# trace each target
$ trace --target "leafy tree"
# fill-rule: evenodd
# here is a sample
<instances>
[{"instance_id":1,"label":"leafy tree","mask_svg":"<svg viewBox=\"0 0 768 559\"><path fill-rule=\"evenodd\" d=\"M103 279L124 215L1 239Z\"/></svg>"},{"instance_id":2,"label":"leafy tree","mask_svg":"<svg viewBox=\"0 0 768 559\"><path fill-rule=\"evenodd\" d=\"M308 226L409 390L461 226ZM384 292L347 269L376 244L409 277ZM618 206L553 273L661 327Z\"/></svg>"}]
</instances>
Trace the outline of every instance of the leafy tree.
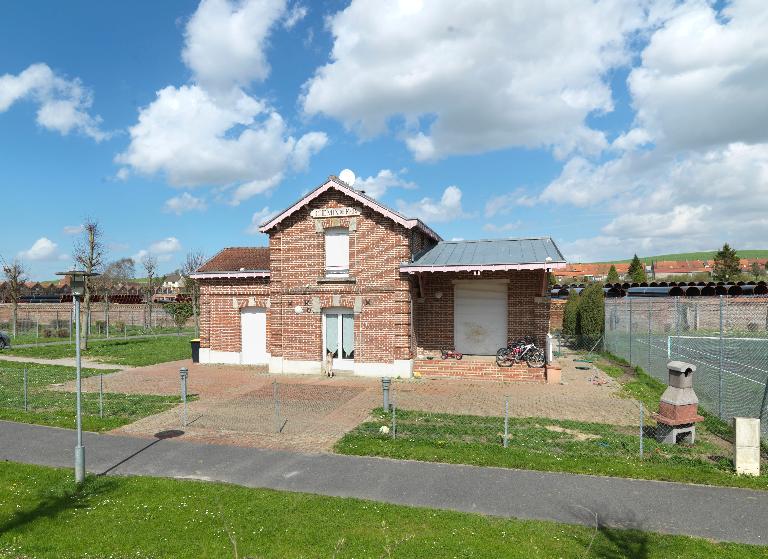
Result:
<instances>
[{"instance_id":1,"label":"leafy tree","mask_svg":"<svg viewBox=\"0 0 768 559\"><path fill-rule=\"evenodd\" d=\"M753 262L750 267L750 272L756 281L765 274L765 268L761 267L758 262Z\"/></svg>"},{"instance_id":2,"label":"leafy tree","mask_svg":"<svg viewBox=\"0 0 768 559\"><path fill-rule=\"evenodd\" d=\"M557 279L551 271L547 271L547 275L548 285L552 286L557 284Z\"/></svg>"},{"instance_id":3,"label":"leafy tree","mask_svg":"<svg viewBox=\"0 0 768 559\"><path fill-rule=\"evenodd\" d=\"M187 322L193 315L193 306L191 302L186 301L182 302L166 303L163 307L166 313L171 316L179 332Z\"/></svg>"},{"instance_id":4,"label":"leafy tree","mask_svg":"<svg viewBox=\"0 0 768 559\"><path fill-rule=\"evenodd\" d=\"M714 257L714 263L712 272L712 276L715 281L731 282L737 280L741 272L739 259L737 255L736 250L731 248L728 243L725 243L722 248L718 251Z\"/></svg>"},{"instance_id":5,"label":"leafy tree","mask_svg":"<svg viewBox=\"0 0 768 559\"><path fill-rule=\"evenodd\" d=\"M563 326L562 330L565 335L573 336L577 335L578 316L580 297L575 292L571 292L569 295L563 310Z\"/></svg>"},{"instance_id":6,"label":"leafy tree","mask_svg":"<svg viewBox=\"0 0 768 559\"><path fill-rule=\"evenodd\" d=\"M592 284L584 289L580 296L581 300L578 307L578 317L577 326L578 334L591 346L600 339L603 334L604 326L604 292L602 287L598 284Z\"/></svg>"},{"instance_id":7,"label":"leafy tree","mask_svg":"<svg viewBox=\"0 0 768 559\"><path fill-rule=\"evenodd\" d=\"M607 275L607 281L611 283L616 283L620 281L620 278L615 266L616 265L611 265L611 266Z\"/></svg>"},{"instance_id":8,"label":"leafy tree","mask_svg":"<svg viewBox=\"0 0 768 559\"><path fill-rule=\"evenodd\" d=\"M627 275L629 280L633 282L641 283L647 281L647 278L644 264L640 260L636 254L635 254L629 266Z\"/></svg>"}]
</instances>

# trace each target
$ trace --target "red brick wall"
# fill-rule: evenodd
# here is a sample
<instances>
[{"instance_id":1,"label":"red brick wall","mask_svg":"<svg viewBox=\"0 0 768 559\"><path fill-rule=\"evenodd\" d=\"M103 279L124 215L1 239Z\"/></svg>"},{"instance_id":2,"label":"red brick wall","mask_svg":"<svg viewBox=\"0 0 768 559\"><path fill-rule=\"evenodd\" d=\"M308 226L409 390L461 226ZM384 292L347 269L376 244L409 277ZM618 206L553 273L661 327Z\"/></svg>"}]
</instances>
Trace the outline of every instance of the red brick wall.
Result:
<instances>
[{"instance_id":1,"label":"red brick wall","mask_svg":"<svg viewBox=\"0 0 768 559\"><path fill-rule=\"evenodd\" d=\"M246 306L268 307L269 291L268 279L227 279L225 280L207 280L201 281L201 303L200 330L201 347L208 348L219 351L234 352L241 352L240 317L240 309ZM268 330L268 348L270 343ZM234 300L238 304L236 309Z\"/></svg>"},{"instance_id":2,"label":"red brick wall","mask_svg":"<svg viewBox=\"0 0 768 559\"><path fill-rule=\"evenodd\" d=\"M550 307L550 331L553 331L562 329L564 307L567 300L565 299L552 299Z\"/></svg>"},{"instance_id":3,"label":"red brick wall","mask_svg":"<svg viewBox=\"0 0 768 559\"><path fill-rule=\"evenodd\" d=\"M508 294L508 339L512 341L526 335L533 335L537 343L543 347L546 335L549 330L549 298L541 295L547 291L545 271L541 270L527 270L525 271L493 272L482 272L480 276L476 276L469 272L424 274L422 278L424 302L417 301L417 291L414 289L414 313L415 341L419 355L437 355L441 348L453 348L454 340L454 280L509 279ZM442 299L436 299L434 294L440 290L443 294Z\"/></svg>"}]
</instances>

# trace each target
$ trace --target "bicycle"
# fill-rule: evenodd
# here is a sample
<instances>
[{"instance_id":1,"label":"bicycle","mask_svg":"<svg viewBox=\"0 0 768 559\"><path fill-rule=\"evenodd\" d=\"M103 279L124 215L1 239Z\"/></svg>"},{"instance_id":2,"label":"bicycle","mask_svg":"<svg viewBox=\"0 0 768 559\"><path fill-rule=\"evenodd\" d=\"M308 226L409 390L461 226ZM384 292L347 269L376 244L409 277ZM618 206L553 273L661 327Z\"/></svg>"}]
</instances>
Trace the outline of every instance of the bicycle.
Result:
<instances>
[{"instance_id":1,"label":"bicycle","mask_svg":"<svg viewBox=\"0 0 768 559\"><path fill-rule=\"evenodd\" d=\"M496 362L499 367L510 367L524 360L529 367L544 367L546 360L544 350L536 346L532 338L527 336L521 340L511 343L507 347L499 349L496 354Z\"/></svg>"}]
</instances>

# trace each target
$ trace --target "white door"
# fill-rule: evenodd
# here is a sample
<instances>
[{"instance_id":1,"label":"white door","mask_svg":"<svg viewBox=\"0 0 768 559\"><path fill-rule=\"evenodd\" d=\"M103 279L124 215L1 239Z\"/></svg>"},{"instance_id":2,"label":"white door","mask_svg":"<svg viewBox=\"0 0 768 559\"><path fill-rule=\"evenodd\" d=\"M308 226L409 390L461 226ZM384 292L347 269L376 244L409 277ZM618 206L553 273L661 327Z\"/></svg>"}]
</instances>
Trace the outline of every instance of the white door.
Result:
<instances>
[{"instance_id":1,"label":"white door","mask_svg":"<svg viewBox=\"0 0 768 559\"><path fill-rule=\"evenodd\" d=\"M481 355L495 355L498 349L507 345L507 297L508 283L490 280L468 280L466 281L457 281L454 287L454 337L455 349L461 353Z\"/></svg>"},{"instance_id":2,"label":"white door","mask_svg":"<svg viewBox=\"0 0 768 559\"><path fill-rule=\"evenodd\" d=\"M241 362L244 364L263 364L267 362L266 338L266 308L247 307L241 310Z\"/></svg>"},{"instance_id":3,"label":"white door","mask_svg":"<svg viewBox=\"0 0 768 559\"><path fill-rule=\"evenodd\" d=\"M329 309L324 312L324 356L329 352L333 355L333 370L353 370L355 349L354 344L354 315L352 309Z\"/></svg>"}]
</instances>

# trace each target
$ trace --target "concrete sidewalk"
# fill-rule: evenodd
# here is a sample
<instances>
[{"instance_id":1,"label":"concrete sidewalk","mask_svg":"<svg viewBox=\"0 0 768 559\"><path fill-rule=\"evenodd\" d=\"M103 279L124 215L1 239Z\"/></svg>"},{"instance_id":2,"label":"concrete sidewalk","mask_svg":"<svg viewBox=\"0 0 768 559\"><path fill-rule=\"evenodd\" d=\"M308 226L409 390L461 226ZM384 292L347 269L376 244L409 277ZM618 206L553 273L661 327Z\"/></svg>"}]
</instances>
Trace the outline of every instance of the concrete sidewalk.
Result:
<instances>
[{"instance_id":1,"label":"concrete sidewalk","mask_svg":"<svg viewBox=\"0 0 768 559\"><path fill-rule=\"evenodd\" d=\"M507 517L548 520L594 526L596 513L599 523L608 526L704 537L714 540L761 544L768 544L768 492L627 479L441 464L325 454L307 454L227 446L87 433L85 439L88 470L96 473L156 476L229 482L239 485L365 499L399 504L461 511ZM72 467L75 431L0 421L0 459L44 465Z\"/></svg>"}]
</instances>

